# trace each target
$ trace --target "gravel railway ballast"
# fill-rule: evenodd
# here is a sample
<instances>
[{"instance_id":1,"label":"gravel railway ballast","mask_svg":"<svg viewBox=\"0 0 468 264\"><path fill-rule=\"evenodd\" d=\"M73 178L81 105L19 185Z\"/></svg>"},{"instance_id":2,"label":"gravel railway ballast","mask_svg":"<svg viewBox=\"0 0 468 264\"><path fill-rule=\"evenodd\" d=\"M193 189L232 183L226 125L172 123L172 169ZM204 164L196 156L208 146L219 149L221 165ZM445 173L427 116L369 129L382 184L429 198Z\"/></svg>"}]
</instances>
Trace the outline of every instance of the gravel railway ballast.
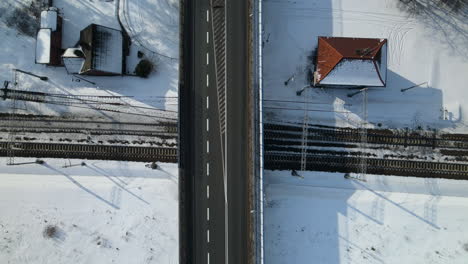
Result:
<instances>
[{"instance_id":1,"label":"gravel railway ballast","mask_svg":"<svg viewBox=\"0 0 468 264\"><path fill-rule=\"evenodd\" d=\"M120 146L100 145L76 144L61 144L12 142L0 142L0 156L9 156L11 151L15 157L55 158L70 158L83 159L106 160L129 161L152 162L158 161L162 162L177 163L178 159L177 154L177 148L147 147Z\"/></svg>"}]
</instances>

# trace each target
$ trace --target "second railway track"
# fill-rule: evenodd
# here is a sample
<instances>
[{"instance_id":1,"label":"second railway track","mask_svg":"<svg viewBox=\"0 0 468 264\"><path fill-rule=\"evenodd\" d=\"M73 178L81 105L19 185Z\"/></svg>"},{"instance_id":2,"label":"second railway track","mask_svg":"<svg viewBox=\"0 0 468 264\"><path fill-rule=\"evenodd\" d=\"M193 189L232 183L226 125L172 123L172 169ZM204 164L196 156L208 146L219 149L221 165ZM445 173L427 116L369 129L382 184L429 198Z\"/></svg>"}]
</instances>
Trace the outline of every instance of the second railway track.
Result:
<instances>
[{"instance_id":1,"label":"second railway track","mask_svg":"<svg viewBox=\"0 0 468 264\"><path fill-rule=\"evenodd\" d=\"M367 173L372 174L407 176L430 178L468 179L468 164L446 163L403 160L366 158ZM361 158L357 157L321 155L317 154L308 154L306 170L315 171L339 172L346 173L351 172L356 173L360 173ZM271 170L300 170L301 166L301 158L300 154L292 154L265 152L265 168Z\"/></svg>"},{"instance_id":2,"label":"second railway track","mask_svg":"<svg viewBox=\"0 0 468 264\"><path fill-rule=\"evenodd\" d=\"M367 144L373 144L391 146L402 146L406 147L411 146L419 147L468 149L468 139L465 135L451 134L438 134L432 131L423 133L419 131L401 131L378 129L367 129ZM361 140L361 133L359 129L351 128L327 127L318 127L310 126L307 131L307 135L308 145L313 145L313 142L321 142L346 143L350 145L355 144L359 144ZM302 127L295 125L273 124L264 124L264 131L266 144L272 143L277 144L281 144L284 140L286 144L294 145L301 145L302 133Z\"/></svg>"},{"instance_id":3,"label":"second railway track","mask_svg":"<svg viewBox=\"0 0 468 264\"><path fill-rule=\"evenodd\" d=\"M95 145L75 144L59 144L37 143L13 142L0 142L0 156L29 157L58 158L94 159L105 160L134 161L149 162L153 162L157 161L164 162L176 163L178 158L177 155L177 148L136 147L120 146Z\"/></svg>"},{"instance_id":4,"label":"second railway track","mask_svg":"<svg viewBox=\"0 0 468 264\"><path fill-rule=\"evenodd\" d=\"M379 158L363 151L367 149L389 149L394 146L405 147L416 147L436 149L443 155L450 155L464 158L468 153L468 136L456 134L439 134L434 132L381 130L377 129L369 129L367 135L367 144L362 147L360 129L331 127L309 126L307 133L307 147L320 147L320 149L307 149L306 169L311 171L346 172L360 173L364 162L367 173L374 174L426 177L435 177L457 179L468 179L468 164L457 162L435 162L397 158ZM273 170L300 170L301 166L302 127L297 125L281 124L264 124L265 168ZM362 148L358 151L330 151L325 149L328 148Z\"/></svg>"}]
</instances>

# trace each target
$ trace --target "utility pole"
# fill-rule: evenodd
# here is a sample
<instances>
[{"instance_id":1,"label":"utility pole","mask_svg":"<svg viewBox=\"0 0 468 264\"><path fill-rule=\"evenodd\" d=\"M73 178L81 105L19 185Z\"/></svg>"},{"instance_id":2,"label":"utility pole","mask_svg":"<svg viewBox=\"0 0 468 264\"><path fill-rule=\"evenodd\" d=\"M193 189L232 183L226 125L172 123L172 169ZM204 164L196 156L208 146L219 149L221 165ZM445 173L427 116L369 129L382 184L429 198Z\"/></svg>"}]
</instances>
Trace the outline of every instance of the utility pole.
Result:
<instances>
[{"instance_id":1,"label":"utility pole","mask_svg":"<svg viewBox=\"0 0 468 264\"><path fill-rule=\"evenodd\" d=\"M70 160L69 159L69 164L64 164L66 165L62 166L62 168L66 168L80 166L86 166L86 163L84 162L79 163L75 164L72 164Z\"/></svg>"},{"instance_id":2,"label":"utility pole","mask_svg":"<svg viewBox=\"0 0 468 264\"><path fill-rule=\"evenodd\" d=\"M23 162L8 164L9 165L20 165L35 164L41 164L41 165L45 163L43 160L37 159L35 161L27 162Z\"/></svg>"},{"instance_id":3,"label":"utility pole","mask_svg":"<svg viewBox=\"0 0 468 264\"><path fill-rule=\"evenodd\" d=\"M304 172L307 170L307 150L308 130L309 119L308 116L308 103L309 105L308 95L309 95L307 90L304 90L305 95L304 96L304 112L303 125L302 138L301 145L302 149L301 156L301 171Z\"/></svg>"},{"instance_id":4,"label":"utility pole","mask_svg":"<svg viewBox=\"0 0 468 264\"><path fill-rule=\"evenodd\" d=\"M415 85L405 88L401 89L401 92L404 92L411 89L418 87L422 85L427 84L427 82L425 82Z\"/></svg>"},{"instance_id":5,"label":"utility pole","mask_svg":"<svg viewBox=\"0 0 468 264\"><path fill-rule=\"evenodd\" d=\"M350 98L352 97L363 92L364 91L368 89L366 86L360 86L356 88L360 90L357 91L349 94L346 96Z\"/></svg>"},{"instance_id":6,"label":"utility pole","mask_svg":"<svg viewBox=\"0 0 468 264\"><path fill-rule=\"evenodd\" d=\"M296 73L292 74L284 83L285 87L286 86L288 85L290 81L294 81L294 80Z\"/></svg>"},{"instance_id":7,"label":"utility pole","mask_svg":"<svg viewBox=\"0 0 468 264\"><path fill-rule=\"evenodd\" d=\"M2 97L3 97L3 100L6 100L7 96L7 92L8 88L10 82L8 81L4 81L4 85L3 87L4 93Z\"/></svg>"},{"instance_id":8,"label":"utility pole","mask_svg":"<svg viewBox=\"0 0 468 264\"><path fill-rule=\"evenodd\" d=\"M32 73L30 72L25 71L18 69L14 69L14 71L19 72L35 77L41 79L39 80L47 81L48 79L48 77L44 76L40 76Z\"/></svg>"},{"instance_id":9,"label":"utility pole","mask_svg":"<svg viewBox=\"0 0 468 264\"><path fill-rule=\"evenodd\" d=\"M361 152L364 152L363 150L367 147L368 140L367 133L368 111L367 106L368 103L367 89L367 87L362 90L363 99L362 106L362 119L360 131L360 146ZM362 153L361 158L360 169L360 174L358 178L357 179L359 180L366 181L367 169L367 158L364 153Z\"/></svg>"},{"instance_id":10,"label":"utility pole","mask_svg":"<svg viewBox=\"0 0 468 264\"><path fill-rule=\"evenodd\" d=\"M16 144L15 140L15 136L14 134L11 130L8 135L7 156L8 156L7 165L15 165L15 149L19 147L21 147ZM16 99L12 97L11 104L11 114L8 121L10 129L13 127L14 119L16 111ZM13 70L13 84L16 88L17 84L17 72ZM4 95L6 100L6 98L7 88L8 84L4 89L5 93Z\"/></svg>"}]
</instances>

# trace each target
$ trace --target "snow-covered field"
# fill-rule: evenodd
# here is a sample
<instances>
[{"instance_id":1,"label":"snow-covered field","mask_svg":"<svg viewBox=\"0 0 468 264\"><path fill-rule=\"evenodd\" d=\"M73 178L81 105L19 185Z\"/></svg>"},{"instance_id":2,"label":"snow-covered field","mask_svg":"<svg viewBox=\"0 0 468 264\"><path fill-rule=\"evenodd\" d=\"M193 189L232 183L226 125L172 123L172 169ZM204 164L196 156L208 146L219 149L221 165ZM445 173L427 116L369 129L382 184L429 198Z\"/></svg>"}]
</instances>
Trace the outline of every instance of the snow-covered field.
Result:
<instances>
[{"instance_id":1,"label":"snow-covered field","mask_svg":"<svg viewBox=\"0 0 468 264\"><path fill-rule=\"evenodd\" d=\"M265 256L267 264L306 263L340 264L347 263L403 263L420 264L439 263L464 264L468 259L468 190L468 182L438 179L424 179L407 177L367 176L367 182L345 179L342 174L310 172L302 179L279 172L265 171L266 182L265 221Z\"/></svg>"},{"instance_id":2,"label":"snow-covered field","mask_svg":"<svg viewBox=\"0 0 468 264\"><path fill-rule=\"evenodd\" d=\"M64 168L62 166L81 164L81 160L44 159L45 164L36 164L16 166L5 166L6 160L1 158L0 166L0 263L134 263L178 263L178 191L177 164L161 164L159 169L153 170L142 163L102 161L85 161L86 165ZM48 236L44 232L49 225L56 227L55 232ZM17 157L16 162L23 161ZM34 159L23 159L28 162Z\"/></svg>"},{"instance_id":3,"label":"snow-covered field","mask_svg":"<svg viewBox=\"0 0 468 264\"><path fill-rule=\"evenodd\" d=\"M128 73L133 75L133 70L138 60L137 51L143 52L145 57L155 63L157 69L146 79L131 76L117 77L82 77L96 84L84 81L67 74L64 67L49 67L42 65L34 64L35 52L35 35L31 36L19 33L18 26L12 26L7 23L15 15L15 11L25 6L29 6L32 0L8 0L0 2L0 34L2 38L0 45L0 80L14 81L12 69L16 68L49 77L49 81L45 82L30 76L22 74L17 74L18 85L14 89L51 93L78 95L98 95L129 96L120 101L130 106L139 106L134 112L151 116L119 114L97 110L92 107L74 107L46 104L42 103L18 102L15 111L19 113L75 116L104 119L117 119L122 121L135 120L154 120L152 116L164 114L174 117L177 110L178 82L178 46L179 40L178 23L179 9L177 0L163 0L159 1L141 0L97 1L81 0L77 1L55 0L53 5L58 8L63 18L63 31L62 48L73 47L79 39L80 30L93 23L113 28L120 29L117 17L117 3L120 3L120 13L122 22L132 39L130 54L127 58ZM11 112L11 100L2 101L0 103L0 112Z\"/></svg>"},{"instance_id":4,"label":"snow-covered field","mask_svg":"<svg viewBox=\"0 0 468 264\"><path fill-rule=\"evenodd\" d=\"M417 15L412 15L400 7L398 0L374 0L370 1L352 0L298 0L294 1L280 0L264 0L263 7L264 30L263 34L264 54L264 104L267 120L302 122L304 114L304 100L309 101L308 112L310 122L331 125L356 127L361 123L363 116L363 95L347 96L352 91L323 89L309 89L299 97L295 92L308 84L306 80L306 69L310 63L307 58L316 46L318 36L331 36L377 38L387 38L389 47L388 60L387 87L369 89L368 94L368 119L372 127L381 122L382 127L399 128L432 128L460 132L468 132L468 124L466 120L468 106L463 99L467 97L468 69L468 26L465 9L458 14L449 14L439 6L430 6ZM404 92L399 90L422 83L422 85ZM292 76L296 76L286 87L283 83ZM435 1L420 1L430 4Z\"/></svg>"}]
</instances>

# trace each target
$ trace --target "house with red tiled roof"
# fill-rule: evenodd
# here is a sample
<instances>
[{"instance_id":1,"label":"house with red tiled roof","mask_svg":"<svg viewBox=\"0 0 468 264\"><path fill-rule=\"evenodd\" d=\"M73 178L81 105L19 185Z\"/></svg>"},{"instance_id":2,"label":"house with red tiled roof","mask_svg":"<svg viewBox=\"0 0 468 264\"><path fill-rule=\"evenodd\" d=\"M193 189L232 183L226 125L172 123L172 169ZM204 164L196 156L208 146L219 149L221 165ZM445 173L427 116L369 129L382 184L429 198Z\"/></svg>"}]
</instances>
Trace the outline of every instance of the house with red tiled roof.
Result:
<instances>
[{"instance_id":1,"label":"house with red tiled roof","mask_svg":"<svg viewBox=\"0 0 468 264\"><path fill-rule=\"evenodd\" d=\"M386 85L387 59L387 39L358 38L336 37L319 37L316 60L316 69L314 73L314 86L373 86L382 87Z\"/></svg>"}]
</instances>

